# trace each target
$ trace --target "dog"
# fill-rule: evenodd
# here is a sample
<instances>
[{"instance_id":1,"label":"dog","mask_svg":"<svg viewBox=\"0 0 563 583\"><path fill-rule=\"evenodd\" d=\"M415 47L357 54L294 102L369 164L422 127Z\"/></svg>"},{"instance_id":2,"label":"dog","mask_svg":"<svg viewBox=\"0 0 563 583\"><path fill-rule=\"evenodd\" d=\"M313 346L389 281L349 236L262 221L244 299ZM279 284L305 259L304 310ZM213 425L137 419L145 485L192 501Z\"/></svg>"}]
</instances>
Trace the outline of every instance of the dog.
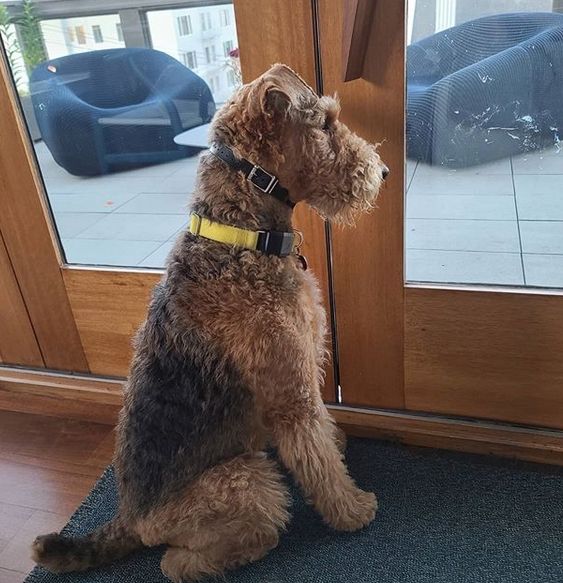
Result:
<instances>
[{"instance_id":1,"label":"dog","mask_svg":"<svg viewBox=\"0 0 563 583\"><path fill-rule=\"evenodd\" d=\"M84 570L108 563L145 546L168 545L161 562L162 572L173 581L197 580L259 559L278 544L279 536L290 520L288 491L275 460L265 452L271 444L306 496L327 524L340 531L354 531L367 525L376 516L376 495L357 488L343 461L345 438L333 422L321 398L327 326L317 283L296 251L300 239L292 229L292 207L303 201L327 219L350 224L357 214L371 209L388 171L375 148L338 121L339 105L335 98L318 95L286 65L275 65L258 79L240 88L215 116L210 131L211 149L200 156L190 227L181 235L168 259L166 274L155 288L146 319L135 340L135 350L118 427L114 462L119 491L119 515L82 539L55 534L39 536L32 545L33 560L54 572Z\"/></svg>"}]
</instances>

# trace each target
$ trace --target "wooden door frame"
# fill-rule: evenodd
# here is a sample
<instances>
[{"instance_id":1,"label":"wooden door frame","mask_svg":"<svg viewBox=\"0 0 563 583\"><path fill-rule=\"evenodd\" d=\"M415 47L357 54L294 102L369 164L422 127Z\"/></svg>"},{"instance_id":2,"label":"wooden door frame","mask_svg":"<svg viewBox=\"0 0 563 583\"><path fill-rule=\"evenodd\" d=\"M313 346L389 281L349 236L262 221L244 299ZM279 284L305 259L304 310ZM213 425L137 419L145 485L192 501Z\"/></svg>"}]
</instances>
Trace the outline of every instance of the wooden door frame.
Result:
<instances>
[{"instance_id":1,"label":"wooden door frame","mask_svg":"<svg viewBox=\"0 0 563 583\"><path fill-rule=\"evenodd\" d=\"M366 44L367 57L362 60L362 77L345 83L346 65L342 48L349 39L343 39L345 0L318 0L323 89L326 94L338 93L342 106L341 119L354 131L372 143L384 142L380 149L381 157L392 170L373 212L358 219L355 228L332 228L332 254L334 299L338 346L338 370L342 399L345 404L367 404L373 407L400 409L404 407L403 348L404 293L403 286L403 208L404 158L404 2L378 0L373 11L372 29ZM370 58L373 54L382 58ZM369 103L369 115L365 114Z\"/></svg>"},{"instance_id":2,"label":"wooden door frame","mask_svg":"<svg viewBox=\"0 0 563 583\"><path fill-rule=\"evenodd\" d=\"M2 211L0 215L0 231L42 354L45 366L49 368L85 372L89 370L72 313L61 272L61 259L43 197L41 180L37 173L29 141L3 52L0 56L0 135L11 137L0 141L0 190L2 198Z\"/></svg>"},{"instance_id":3,"label":"wooden door frame","mask_svg":"<svg viewBox=\"0 0 563 583\"><path fill-rule=\"evenodd\" d=\"M38 344L28 312L2 236L0 231L0 359L0 363L18 363L25 366L40 368L45 368L45 363Z\"/></svg>"}]
</instances>

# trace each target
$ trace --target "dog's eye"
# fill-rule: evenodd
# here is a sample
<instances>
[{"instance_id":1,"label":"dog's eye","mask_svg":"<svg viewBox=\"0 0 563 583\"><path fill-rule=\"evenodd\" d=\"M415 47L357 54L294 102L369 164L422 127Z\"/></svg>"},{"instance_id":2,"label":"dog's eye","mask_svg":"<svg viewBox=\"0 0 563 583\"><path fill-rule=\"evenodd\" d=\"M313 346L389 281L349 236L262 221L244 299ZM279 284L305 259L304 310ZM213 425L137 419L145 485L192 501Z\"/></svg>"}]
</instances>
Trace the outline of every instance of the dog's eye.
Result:
<instances>
[{"instance_id":1,"label":"dog's eye","mask_svg":"<svg viewBox=\"0 0 563 583\"><path fill-rule=\"evenodd\" d=\"M331 130L331 125L330 121L327 116L327 118L325 120L323 127L323 131L327 132Z\"/></svg>"}]
</instances>

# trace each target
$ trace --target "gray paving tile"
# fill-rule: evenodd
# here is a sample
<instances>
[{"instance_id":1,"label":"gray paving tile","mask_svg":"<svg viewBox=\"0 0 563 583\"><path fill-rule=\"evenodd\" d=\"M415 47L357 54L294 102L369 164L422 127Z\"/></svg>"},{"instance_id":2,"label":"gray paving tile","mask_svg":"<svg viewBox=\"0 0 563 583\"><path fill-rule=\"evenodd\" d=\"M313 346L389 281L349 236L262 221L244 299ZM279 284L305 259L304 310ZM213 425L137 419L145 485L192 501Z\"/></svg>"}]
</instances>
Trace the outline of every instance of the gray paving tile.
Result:
<instances>
[{"instance_id":1,"label":"gray paving tile","mask_svg":"<svg viewBox=\"0 0 563 583\"><path fill-rule=\"evenodd\" d=\"M143 260L140 264L140 266L147 267L160 268L164 267L165 262L168 255L174 246L175 241L167 241L164 243L150 255Z\"/></svg>"},{"instance_id":2,"label":"gray paving tile","mask_svg":"<svg viewBox=\"0 0 563 583\"><path fill-rule=\"evenodd\" d=\"M518 156L513 157L512 161L514 174L563 174L563 150L550 149L539 152L532 152Z\"/></svg>"},{"instance_id":3,"label":"gray paving tile","mask_svg":"<svg viewBox=\"0 0 563 583\"><path fill-rule=\"evenodd\" d=\"M516 197L518 208L519 220L554 220L563 221L563 191L560 192L549 194L528 194L517 193Z\"/></svg>"},{"instance_id":4,"label":"gray paving tile","mask_svg":"<svg viewBox=\"0 0 563 583\"><path fill-rule=\"evenodd\" d=\"M409 249L406 256L406 275L408 281L444 283L490 284L503 285L524 285L520 255L517 253L497 253L475 252L419 250Z\"/></svg>"},{"instance_id":5,"label":"gray paving tile","mask_svg":"<svg viewBox=\"0 0 563 583\"><path fill-rule=\"evenodd\" d=\"M516 221L449 220L432 219L408 219L406 231L406 247L410 249L422 249L445 250L498 252L518 253L520 249L518 230Z\"/></svg>"},{"instance_id":6,"label":"gray paving tile","mask_svg":"<svg viewBox=\"0 0 563 583\"><path fill-rule=\"evenodd\" d=\"M452 176L496 175L511 175L511 169L510 158L505 158L494 162L463 168L451 168L443 166L436 166L420 163L417 168L417 172L421 175L432 175L436 174Z\"/></svg>"},{"instance_id":7,"label":"gray paving tile","mask_svg":"<svg viewBox=\"0 0 563 583\"><path fill-rule=\"evenodd\" d=\"M78 193L91 194L99 194L109 196L126 194L134 194L146 191L163 192L159 187L166 179L158 176L132 176L131 173L117 173L107 175L87 178L81 177L65 176L64 180L60 180L58 177L46 178L47 191L59 194L74 194Z\"/></svg>"},{"instance_id":8,"label":"gray paving tile","mask_svg":"<svg viewBox=\"0 0 563 583\"><path fill-rule=\"evenodd\" d=\"M174 176L178 176L191 177L195 178L199 162L200 155L196 155L196 156L189 158L184 159L178 162L175 171Z\"/></svg>"},{"instance_id":9,"label":"gray paving tile","mask_svg":"<svg viewBox=\"0 0 563 583\"><path fill-rule=\"evenodd\" d=\"M513 195L514 190L511 175L452 175L444 174L440 172L427 175L419 174L418 167L409 191L409 195Z\"/></svg>"},{"instance_id":10,"label":"gray paving tile","mask_svg":"<svg viewBox=\"0 0 563 583\"><path fill-rule=\"evenodd\" d=\"M563 221L520 221L520 230L522 241L522 249L523 253L553 254L563 254Z\"/></svg>"},{"instance_id":11,"label":"gray paving tile","mask_svg":"<svg viewBox=\"0 0 563 583\"><path fill-rule=\"evenodd\" d=\"M514 178L515 190L516 194L559 194L563 197L563 174L561 175L515 175Z\"/></svg>"},{"instance_id":12,"label":"gray paving tile","mask_svg":"<svg viewBox=\"0 0 563 583\"><path fill-rule=\"evenodd\" d=\"M415 173L416 168L417 166L417 162L415 161L410 160L406 160L405 167L405 179L407 187L408 187Z\"/></svg>"},{"instance_id":13,"label":"gray paving tile","mask_svg":"<svg viewBox=\"0 0 563 583\"><path fill-rule=\"evenodd\" d=\"M167 178L156 183L148 184L138 192L147 193L181 193L186 196L192 193L194 189L196 180L195 171L193 174L181 173L178 172Z\"/></svg>"},{"instance_id":14,"label":"gray paving tile","mask_svg":"<svg viewBox=\"0 0 563 583\"><path fill-rule=\"evenodd\" d=\"M59 212L55 214L55 222L60 238L71 238L75 237L86 229L93 225L106 215L103 213Z\"/></svg>"},{"instance_id":15,"label":"gray paving tile","mask_svg":"<svg viewBox=\"0 0 563 583\"><path fill-rule=\"evenodd\" d=\"M463 219L504 220L516 220L516 212L513 198L508 196L501 196L493 195L489 196L473 195L424 195L412 196L408 195L407 200L407 218Z\"/></svg>"},{"instance_id":16,"label":"gray paving tile","mask_svg":"<svg viewBox=\"0 0 563 583\"><path fill-rule=\"evenodd\" d=\"M123 171L117 174L123 177L159 177L161 178L171 176L184 166L184 160L175 160L159 164L155 164L138 168Z\"/></svg>"},{"instance_id":17,"label":"gray paving tile","mask_svg":"<svg viewBox=\"0 0 563 583\"><path fill-rule=\"evenodd\" d=\"M70 176L63 168L56 163L44 142L39 142L34 144L34 148L37 160L42 174L53 176L63 176L65 175Z\"/></svg>"},{"instance_id":18,"label":"gray paving tile","mask_svg":"<svg viewBox=\"0 0 563 583\"><path fill-rule=\"evenodd\" d=\"M563 255L524 254L523 259L527 285L545 287L563 288Z\"/></svg>"},{"instance_id":19,"label":"gray paving tile","mask_svg":"<svg viewBox=\"0 0 563 583\"><path fill-rule=\"evenodd\" d=\"M109 194L101 193L81 193L71 194L57 194L49 193L48 198L54 213L56 214L64 212L85 213L110 213L123 204L136 196L136 193Z\"/></svg>"},{"instance_id":20,"label":"gray paving tile","mask_svg":"<svg viewBox=\"0 0 563 583\"><path fill-rule=\"evenodd\" d=\"M117 209L116 213L178 214L187 215L187 211L188 197L183 194L140 194Z\"/></svg>"},{"instance_id":21,"label":"gray paving tile","mask_svg":"<svg viewBox=\"0 0 563 583\"><path fill-rule=\"evenodd\" d=\"M146 257L159 247L160 243L149 241L129 241L105 239L104 240L94 239L74 239L62 239L67 262L88 265L100 265L121 266L125 267L132 266L136 266Z\"/></svg>"},{"instance_id":22,"label":"gray paving tile","mask_svg":"<svg viewBox=\"0 0 563 583\"><path fill-rule=\"evenodd\" d=\"M141 241L157 241L164 242L187 223L187 215L163 215L114 213L105 217L79 235L79 238L94 239L126 240Z\"/></svg>"}]
</instances>

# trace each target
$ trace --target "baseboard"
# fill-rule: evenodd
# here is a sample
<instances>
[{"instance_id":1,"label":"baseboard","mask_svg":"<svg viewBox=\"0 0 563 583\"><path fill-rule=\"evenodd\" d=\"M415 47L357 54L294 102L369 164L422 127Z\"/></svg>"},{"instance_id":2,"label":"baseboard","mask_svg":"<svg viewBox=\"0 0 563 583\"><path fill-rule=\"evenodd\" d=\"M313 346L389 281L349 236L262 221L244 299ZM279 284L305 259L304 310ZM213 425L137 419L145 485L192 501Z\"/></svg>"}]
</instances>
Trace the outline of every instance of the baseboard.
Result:
<instances>
[{"instance_id":1,"label":"baseboard","mask_svg":"<svg viewBox=\"0 0 563 583\"><path fill-rule=\"evenodd\" d=\"M122 393L123 381L83 375L75 375L0 366L0 410L5 410L39 414L48 416L69 418L115 425L122 402Z\"/></svg>"},{"instance_id":2,"label":"baseboard","mask_svg":"<svg viewBox=\"0 0 563 583\"><path fill-rule=\"evenodd\" d=\"M563 431L518 427L507 424L465 420L431 415L387 411L359 409L339 406L329 406L331 413L339 424L351 435L390 440L412 445L500 456L536 462L563 465ZM73 375L0 366L0 410L5 410L84 420L112 425L116 423L122 400L122 380L80 375Z\"/></svg>"},{"instance_id":3,"label":"baseboard","mask_svg":"<svg viewBox=\"0 0 563 583\"><path fill-rule=\"evenodd\" d=\"M563 465L563 431L515 426L503 423L496 423L477 420L467 420L432 415L375 410L367 410L337 406L329 406L332 415L348 434L363 437L369 437L394 441L411 445L491 455L549 464Z\"/></svg>"}]
</instances>

